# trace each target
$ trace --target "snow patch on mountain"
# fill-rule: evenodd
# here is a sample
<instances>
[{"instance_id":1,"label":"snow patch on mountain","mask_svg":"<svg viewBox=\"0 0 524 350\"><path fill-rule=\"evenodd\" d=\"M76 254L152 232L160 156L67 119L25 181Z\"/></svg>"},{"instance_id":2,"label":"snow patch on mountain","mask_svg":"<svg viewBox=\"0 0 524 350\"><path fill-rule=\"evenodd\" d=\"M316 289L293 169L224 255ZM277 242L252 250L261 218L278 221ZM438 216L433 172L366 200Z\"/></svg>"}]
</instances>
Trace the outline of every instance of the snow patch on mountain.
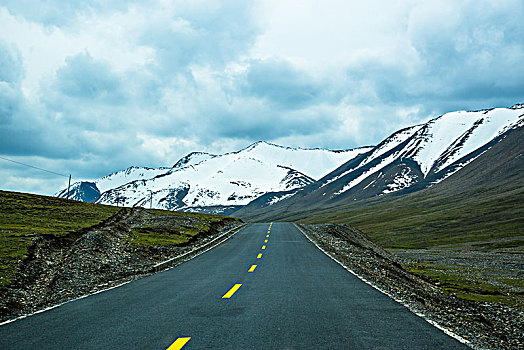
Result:
<instances>
[{"instance_id":1,"label":"snow patch on mountain","mask_svg":"<svg viewBox=\"0 0 524 350\"><path fill-rule=\"evenodd\" d=\"M395 192L408 187L412 185L416 181L417 177L410 168L405 168L395 177L392 183L387 184L386 189L381 193L385 194Z\"/></svg>"},{"instance_id":2,"label":"snow patch on mountain","mask_svg":"<svg viewBox=\"0 0 524 350\"><path fill-rule=\"evenodd\" d=\"M420 165L422 171L425 176L429 173L439 158L446 160L436 169L438 171L445 168L457 160L461 158L484 145L508 129L513 127L522 121L522 115L518 116L518 111L506 108L498 108L496 109L470 112L462 111L448 113L427 123L423 130L418 136L424 140L414 158ZM449 156L445 157L448 152Z\"/></svg>"},{"instance_id":3,"label":"snow patch on mountain","mask_svg":"<svg viewBox=\"0 0 524 350\"><path fill-rule=\"evenodd\" d=\"M500 108L477 111L461 111L447 113L424 124L400 130L389 137L378 145L368 157L351 169L329 179L322 185L324 186L354 173L356 177L350 179L340 190L335 192L333 196L339 195L353 188L371 176L397 161L409 159L417 163L424 178L431 174L442 172L437 181L442 181L471 162L477 156L466 159L473 152L484 146L497 137L510 130L524 125L524 117L523 108ZM391 183L387 184L383 193L389 193L406 188L414 184L418 180L401 173ZM373 162L373 166L367 169L363 167Z\"/></svg>"},{"instance_id":4,"label":"snow patch on mountain","mask_svg":"<svg viewBox=\"0 0 524 350\"><path fill-rule=\"evenodd\" d=\"M414 126L399 130L383 141L378 145L374 149L371 155L364 160L359 166L360 167L365 165L380 157L386 153L392 150L407 140L420 130L424 125L416 125Z\"/></svg>"},{"instance_id":5,"label":"snow patch on mountain","mask_svg":"<svg viewBox=\"0 0 524 350\"><path fill-rule=\"evenodd\" d=\"M245 205L264 194L270 192L291 191L315 182L315 177L321 177L335 169L341 164L370 149L369 148L335 151L320 149L306 149L285 147L263 142L257 142L239 151L218 155L200 152L193 152L182 158L171 168L146 168L132 167L100 179L95 182L102 193L96 202L102 204L151 207L167 209L198 210L198 207L214 207L218 206L231 207Z\"/></svg>"},{"instance_id":6,"label":"snow patch on mountain","mask_svg":"<svg viewBox=\"0 0 524 350\"><path fill-rule=\"evenodd\" d=\"M380 161L379 163L352 180L347 184L340 190L334 193L334 196L340 195L341 193L345 192L354 187L360 183L372 174L382 169L390 164L397 159L397 154L399 153L395 153Z\"/></svg>"},{"instance_id":7,"label":"snow patch on mountain","mask_svg":"<svg viewBox=\"0 0 524 350\"><path fill-rule=\"evenodd\" d=\"M165 173L171 169L167 167L153 168L132 166L124 170L113 173L109 175L103 177L95 182L96 185L100 192L104 192L110 189L118 187L130 182L142 179L147 179L152 178L158 175Z\"/></svg>"},{"instance_id":8,"label":"snow patch on mountain","mask_svg":"<svg viewBox=\"0 0 524 350\"><path fill-rule=\"evenodd\" d=\"M268 201L267 206L272 205L280 201L290 197L294 195L297 192L291 192L293 193L288 193L284 195L279 197L280 196L275 196Z\"/></svg>"},{"instance_id":9,"label":"snow patch on mountain","mask_svg":"<svg viewBox=\"0 0 524 350\"><path fill-rule=\"evenodd\" d=\"M179 169L185 167L194 166L206 160L216 157L216 155L211 154L203 152L193 152L189 154L180 159L173 167L173 169Z\"/></svg>"}]
</instances>

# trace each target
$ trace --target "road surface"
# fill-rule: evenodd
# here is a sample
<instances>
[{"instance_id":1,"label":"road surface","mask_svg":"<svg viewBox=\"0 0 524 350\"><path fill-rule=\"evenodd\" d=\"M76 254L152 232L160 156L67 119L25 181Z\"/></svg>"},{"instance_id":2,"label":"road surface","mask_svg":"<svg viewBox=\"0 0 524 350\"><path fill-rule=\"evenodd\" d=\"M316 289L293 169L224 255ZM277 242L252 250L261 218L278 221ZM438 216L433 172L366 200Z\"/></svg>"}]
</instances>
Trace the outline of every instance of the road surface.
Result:
<instances>
[{"instance_id":1,"label":"road surface","mask_svg":"<svg viewBox=\"0 0 524 350\"><path fill-rule=\"evenodd\" d=\"M57 308L0 326L0 349L248 349L461 349L466 347L349 273L319 250L291 223L251 224L219 246L177 267L89 297L65 304Z\"/></svg>"}]
</instances>

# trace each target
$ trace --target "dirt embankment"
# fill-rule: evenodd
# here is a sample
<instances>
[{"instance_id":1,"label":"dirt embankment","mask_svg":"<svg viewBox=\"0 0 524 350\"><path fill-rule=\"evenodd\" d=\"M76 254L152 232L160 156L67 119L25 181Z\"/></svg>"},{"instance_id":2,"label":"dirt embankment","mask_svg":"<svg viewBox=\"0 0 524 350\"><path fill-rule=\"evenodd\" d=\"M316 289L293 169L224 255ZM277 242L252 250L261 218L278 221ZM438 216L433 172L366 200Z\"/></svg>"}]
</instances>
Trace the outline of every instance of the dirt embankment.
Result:
<instances>
[{"instance_id":1,"label":"dirt embankment","mask_svg":"<svg viewBox=\"0 0 524 350\"><path fill-rule=\"evenodd\" d=\"M371 242L366 235L358 230L347 225L328 225L299 225L303 232L314 242L331 256L341 262L344 266L405 305L414 312L422 315L426 318L435 322L444 329L450 331L468 341L470 346L477 349L524 349L524 315L518 309L495 303L477 302L462 299L448 293L439 287L405 270L402 266L407 261L390 253Z\"/></svg>"},{"instance_id":2,"label":"dirt embankment","mask_svg":"<svg viewBox=\"0 0 524 350\"><path fill-rule=\"evenodd\" d=\"M36 238L10 284L0 289L0 321L11 319L100 290L148 275L158 270L157 263L179 256L196 249L201 250L234 227L241 226L240 222L232 218L213 218L212 222L203 223L202 218L186 215L157 215L141 208L124 208L118 213L99 224L61 237L47 236L40 236ZM143 241L150 236L141 234L139 244L135 233L145 228L158 236L163 232L180 233L182 243L174 245L159 241ZM188 258L192 254L186 254L182 259L174 260L174 265Z\"/></svg>"}]
</instances>

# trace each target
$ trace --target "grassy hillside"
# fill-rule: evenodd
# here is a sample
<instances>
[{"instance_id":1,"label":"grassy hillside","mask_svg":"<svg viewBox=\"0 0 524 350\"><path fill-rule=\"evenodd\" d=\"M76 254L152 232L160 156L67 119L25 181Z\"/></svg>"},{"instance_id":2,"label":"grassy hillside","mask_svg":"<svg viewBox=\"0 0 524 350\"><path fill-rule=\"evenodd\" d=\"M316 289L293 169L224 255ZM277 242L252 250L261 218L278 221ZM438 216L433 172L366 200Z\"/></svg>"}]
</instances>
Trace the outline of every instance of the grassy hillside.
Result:
<instances>
[{"instance_id":1,"label":"grassy hillside","mask_svg":"<svg viewBox=\"0 0 524 350\"><path fill-rule=\"evenodd\" d=\"M7 284L17 265L26 254L32 239L37 235L43 235L62 236L74 231L97 224L115 214L119 209L115 207L98 205L44 196L23 193L0 191L0 285Z\"/></svg>"},{"instance_id":2,"label":"grassy hillside","mask_svg":"<svg viewBox=\"0 0 524 350\"><path fill-rule=\"evenodd\" d=\"M366 206L341 207L335 210L320 210L306 217L300 215L290 215L288 219L295 218L304 223L326 222L335 223L348 223L359 228L365 232L376 242L388 248L426 248L441 245L448 245L469 243L483 249L509 247L524 247L524 207L524 189L520 187L503 193L488 189L480 194L474 191L469 191L451 196L425 192L386 202L368 202Z\"/></svg>"},{"instance_id":3,"label":"grassy hillside","mask_svg":"<svg viewBox=\"0 0 524 350\"><path fill-rule=\"evenodd\" d=\"M272 213L271 217L257 217L247 218L255 221L277 220L294 221L304 223L345 223L357 227L363 231L375 242L387 248L427 248L442 245L471 244L480 249L511 247L524 247L524 183L520 182L509 188L502 189L486 187L454 194L439 192L437 187L398 198L392 197L385 200L371 200L333 208L306 210L299 212L288 212Z\"/></svg>"},{"instance_id":4,"label":"grassy hillside","mask_svg":"<svg viewBox=\"0 0 524 350\"><path fill-rule=\"evenodd\" d=\"M230 218L220 215L183 212L170 211L153 209L152 210L146 209L149 216L146 224L140 225L140 227L132 230L129 239L133 244L141 246L171 246L184 245L190 242L199 234L205 234L211 231L214 225L223 223L225 218L232 221L239 219Z\"/></svg>"},{"instance_id":5,"label":"grassy hillside","mask_svg":"<svg viewBox=\"0 0 524 350\"><path fill-rule=\"evenodd\" d=\"M66 238L70 234L100 223L116 214L121 208L110 206L87 203L51 197L23 193L0 191L0 287L9 283L20 262L26 256L34 238L40 235ZM146 210L148 217L145 223L133 229L130 234L128 239L130 243L141 247L183 245L195 239L196 234L210 232L214 224L224 221L224 216L190 213L174 212L159 210Z\"/></svg>"}]
</instances>

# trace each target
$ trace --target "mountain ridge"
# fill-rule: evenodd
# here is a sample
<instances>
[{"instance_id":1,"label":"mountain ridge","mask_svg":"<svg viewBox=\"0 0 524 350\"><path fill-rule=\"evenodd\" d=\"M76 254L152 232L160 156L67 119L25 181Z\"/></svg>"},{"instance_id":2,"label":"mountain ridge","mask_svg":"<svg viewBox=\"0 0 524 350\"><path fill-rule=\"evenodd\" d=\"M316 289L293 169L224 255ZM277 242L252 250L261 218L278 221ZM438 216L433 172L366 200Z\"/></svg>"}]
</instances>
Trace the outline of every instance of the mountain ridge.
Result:
<instances>
[{"instance_id":1,"label":"mountain ridge","mask_svg":"<svg viewBox=\"0 0 524 350\"><path fill-rule=\"evenodd\" d=\"M192 152L181 158L170 168L129 167L92 182L75 183L72 187L71 198L105 204L132 206L150 206L163 209L197 211L211 209L218 214L221 206L229 213L242 216L251 211L273 206L287 210L301 201L310 201L316 206L341 204L397 193L401 194L418 191L441 182L469 164L495 144L504 139L503 135L524 125L524 105L517 104L509 108L495 108L473 111L457 111L447 113L420 124L407 127L396 131L376 145L342 150L327 150L319 148L302 148L283 146L264 141L257 141L237 151L220 154L213 154L205 152ZM64 190L56 195L65 196Z\"/></svg>"},{"instance_id":2,"label":"mountain ridge","mask_svg":"<svg viewBox=\"0 0 524 350\"><path fill-rule=\"evenodd\" d=\"M430 120L426 123L412 126L398 130L382 141L370 152L364 153L344 164L315 183L297 190L294 194L275 204L274 211L287 212L285 211L301 210L305 207L313 208L340 205L397 192L399 195L418 191L441 182L469 164L495 144L501 141L508 132L521 128L524 123L524 111L522 107L492 109L472 112L461 111L448 113ZM260 200L240 209L235 215L247 219L263 207L267 211L267 206L261 205ZM448 132L449 126L433 133L435 124L441 122L453 125L454 131L448 135L441 130ZM429 152L425 156L423 151L431 148L441 150Z\"/></svg>"},{"instance_id":3,"label":"mountain ridge","mask_svg":"<svg viewBox=\"0 0 524 350\"><path fill-rule=\"evenodd\" d=\"M227 208L242 206L268 191L288 191L314 182L319 177L328 173L344 161L367 150L369 147L333 151L319 148L311 149L281 146L266 142L258 141L238 151L217 155L204 152L192 152L182 158L171 168L153 168L133 167L113 173L93 182L73 183L70 199L85 200L88 196L91 201L103 204L134 206L149 206L166 209L190 210L195 212L195 207L210 208L216 213L219 206ZM56 194L62 197L66 195L67 189ZM94 193L93 188L98 190L98 198ZM110 182L116 186L108 186Z\"/></svg>"}]
</instances>

